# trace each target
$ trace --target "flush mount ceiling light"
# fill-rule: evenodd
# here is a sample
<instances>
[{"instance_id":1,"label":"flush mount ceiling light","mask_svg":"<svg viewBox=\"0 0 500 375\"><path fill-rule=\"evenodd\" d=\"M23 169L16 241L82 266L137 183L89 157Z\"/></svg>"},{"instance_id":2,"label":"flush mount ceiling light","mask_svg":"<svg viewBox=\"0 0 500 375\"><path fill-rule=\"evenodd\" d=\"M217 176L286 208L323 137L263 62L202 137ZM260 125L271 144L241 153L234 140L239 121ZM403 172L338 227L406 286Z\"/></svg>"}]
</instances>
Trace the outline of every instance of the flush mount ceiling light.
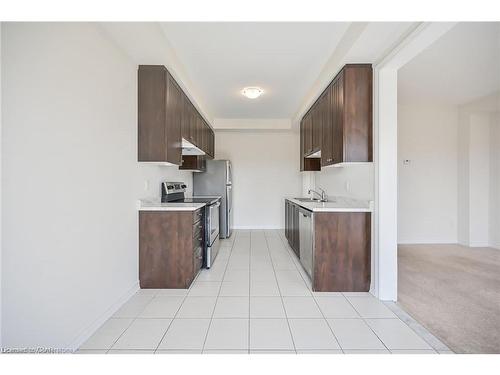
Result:
<instances>
[{"instance_id":1,"label":"flush mount ceiling light","mask_svg":"<svg viewBox=\"0 0 500 375\"><path fill-rule=\"evenodd\" d=\"M258 87L245 87L242 91L241 93L246 97L250 99L254 99L257 98L265 92L260 88Z\"/></svg>"}]
</instances>

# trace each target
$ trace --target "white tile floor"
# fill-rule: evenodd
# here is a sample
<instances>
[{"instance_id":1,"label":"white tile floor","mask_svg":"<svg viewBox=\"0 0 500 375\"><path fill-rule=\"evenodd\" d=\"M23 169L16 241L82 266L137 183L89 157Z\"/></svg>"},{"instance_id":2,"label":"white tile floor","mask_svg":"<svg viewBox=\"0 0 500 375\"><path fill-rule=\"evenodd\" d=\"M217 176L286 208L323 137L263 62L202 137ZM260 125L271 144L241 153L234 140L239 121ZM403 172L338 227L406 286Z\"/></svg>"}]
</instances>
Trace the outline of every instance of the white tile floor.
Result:
<instances>
[{"instance_id":1,"label":"white tile floor","mask_svg":"<svg viewBox=\"0 0 500 375\"><path fill-rule=\"evenodd\" d=\"M435 349L429 343L434 341L422 338L428 334L411 328L406 315L401 319L388 306L367 293L312 293L309 280L286 242L281 231L253 230L249 231L236 231L230 239L223 240L221 249L212 269L202 270L189 290L140 290L78 350L82 353L253 353L435 353L447 351L441 347Z\"/></svg>"}]
</instances>

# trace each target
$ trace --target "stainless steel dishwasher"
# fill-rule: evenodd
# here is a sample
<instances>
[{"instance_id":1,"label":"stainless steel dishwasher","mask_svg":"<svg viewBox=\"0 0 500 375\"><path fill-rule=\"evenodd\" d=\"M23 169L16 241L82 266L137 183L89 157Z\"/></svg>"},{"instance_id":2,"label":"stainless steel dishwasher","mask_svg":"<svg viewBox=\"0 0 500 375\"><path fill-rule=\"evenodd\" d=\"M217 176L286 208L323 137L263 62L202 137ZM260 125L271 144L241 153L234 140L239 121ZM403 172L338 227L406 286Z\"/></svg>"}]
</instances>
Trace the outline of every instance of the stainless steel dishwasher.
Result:
<instances>
[{"instance_id":1,"label":"stainless steel dishwasher","mask_svg":"<svg viewBox=\"0 0 500 375\"><path fill-rule=\"evenodd\" d=\"M299 213L299 232L300 254L300 261L304 269L312 280L313 249L313 237L312 216L312 212L302 208L300 208Z\"/></svg>"}]
</instances>

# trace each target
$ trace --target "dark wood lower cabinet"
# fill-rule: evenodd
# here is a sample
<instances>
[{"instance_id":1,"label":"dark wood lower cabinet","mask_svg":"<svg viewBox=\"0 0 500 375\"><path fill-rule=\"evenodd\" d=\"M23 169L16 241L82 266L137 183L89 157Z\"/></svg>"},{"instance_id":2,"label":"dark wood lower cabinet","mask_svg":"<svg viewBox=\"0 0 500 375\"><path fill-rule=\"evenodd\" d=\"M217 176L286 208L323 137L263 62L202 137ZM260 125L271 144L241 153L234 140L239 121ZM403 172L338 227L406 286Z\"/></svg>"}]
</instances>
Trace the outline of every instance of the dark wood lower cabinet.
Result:
<instances>
[{"instance_id":1,"label":"dark wood lower cabinet","mask_svg":"<svg viewBox=\"0 0 500 375\"><path fill-rule=\"evenodd\" d=\"M313 212L313 258L312 281L313 291L322 292L368 292L370 288L371 274L371 212ZM290 246L300 260L301 255L299 228L299 205L285 199L285 235Z\"/></svg>"},{"instance_id":2,"label":"dark wood lower cabinet","mask_svg":"<svg viewBox=\"0 0 500 375\"><path fill-rule=\"evenodd\" d=\"M367 212L323 212L314 213L314 266L313 290L320 292L368 292L370 288L371 266L371 213Z\"/></svg>"},{"instance_id":3,"label":"dark wood lower cabinet","mask_svg":"<svg viewBox=\"0 0 500 375\"><path fill-rule=\"evenodd\" d=\"M285 199L285 235L288 241L290 246L297 256L300 257L300 249L299 226L299 207L293 203Z\"/></svg>"},{"instance_id":4,"label":"dark wood lower cabinet","mask_svg":"<svg viewBox=\"0 0 500 375\"><path fill-rule=\"evenodd\" d=\"M141 288L188 288L199 271L202 263L202 249L204 241L203 234L203 212L199 210L194 212L186 211L139 211L139 279Z\"/></svg>"}]
</instances>

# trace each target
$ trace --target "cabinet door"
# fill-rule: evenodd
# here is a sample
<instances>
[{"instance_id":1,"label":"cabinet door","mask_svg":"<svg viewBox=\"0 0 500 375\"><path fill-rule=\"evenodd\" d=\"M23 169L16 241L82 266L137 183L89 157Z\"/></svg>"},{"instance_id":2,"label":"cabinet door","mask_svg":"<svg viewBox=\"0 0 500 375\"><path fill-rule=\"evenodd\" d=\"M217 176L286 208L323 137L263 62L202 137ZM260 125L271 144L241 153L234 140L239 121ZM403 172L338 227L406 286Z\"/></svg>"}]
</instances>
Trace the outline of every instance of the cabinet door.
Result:
<instances>
[{"instance_id":1,"label":"cabinet door","mask_svg":"<svg viewBox=\"0 0 500 375\"><path fill-rule=\"evenodd\" d=\"M210 130L209 147L210 155L213 159L215 156L215 133L211 128Z\"/></svg>"},{"instance_id":2,"label":"cabinet door","mask_svg":"<svg viewBox=\"0 0 500 375\"><path fill-rule=\"evenodd\" d=\"M288 241L289 235L289 225L288 212L289 204L287 200L285 200L285 236Z\"/></svg>"},{"instance_id":3,"label":"cabinet door","mask_svg":"<svg viewBox=\"0 0 500 375\"><path fill-rule=\"evenodd\" d=\"M311 112L309 112L304 118L304 156L305 156L309 155L312 151L312 129Z\"/></svg>"},{"instance_id":4,"label":"cabinet door","mask_svg":"<svg viewBox=\"0 0 500 375\"><path fill-rule=\"evenodd\" d=\"M203 141L204 150L208 155L210 151L209 149L211 147L209 146L210 138L210 129L209 125L205 122L204 123L204 132L203 130L204 136L204 143Z\"/></svg>"},{"instance_id":5,"label":"cabinet door","mask_svg":"<svg viewBox=\"0 0 500 375\"><path fill-rule=\"evenodd\" d=\"M299 208L297 205L295 208L296 232L295 230L295 245L296 243L295 252L298 257L299 255L300 243L299 238L300 240L299 233L300 235L299 226L299 215L300 213Z\"/></svg>"},{"instance_id":6,"label":"cabinet door","mask_svg":"<svg viewBox=\"0 0 500 375\"><path fill-rule=\"evenodd\" d=\"M346 65L343 72L343 81L344 93L342 106L343 110L344 150L344 162L368 162L372 161L372 75L372 67L368 64Z\"/></svg>"},{"instance_id":7,"label":"cabinet door","mask_svg":"<svg viewBox=\"0 0 500 375\"><path fill-rule=\"evenodd\" d=\"M333 85L329 85L325 91L321 100L322 115L323 115L322 129L321 144L322 142L321 151L321 165L326 166L332 164L333 157L332 154L333 144L333 139L332 132L333 134L332 117L332 112L331 93Z\"/></svg>"},{"instance_id":8,"label":"cabinet door","mask_svg":"<svg viewBox=\"0 0 500 375\"><path fill-rule=\"evenodd\" d=\"M166 127L166 102L167 98L166 87L166 76L167 72L165 68L160 66L144 66L140 65L138 72L138 162L162 162L166 161L165 135Z\"/></svg>"},{"instance_id":9,"label":"cabinet door","mask_svg":"<svg viewBox=\"0 0 500 375\"><path fill-rule=\"evenodd\" d=\"M203 120L200 114L197 111L196 122L195 133L193 139L196 146L201 149L202 148L201 141L202 136Z\"/></svg>"},{"instance_id":10,"label":"cabinet door","mask_svg":"<svg viewBox=\"0 0 500 375\"><path fill-rule=\"evenodd\" d=\"M333 131L332 136L333 136L332 145L332 161L334 164L344 162L344 134L343 129L344 125L343 118L344 94L344 77L343 72L341 72L334 83L332 103L333 107L332 118Z\"/></svg>"},{"instance_id":11,"label":"cabinet door","mask_svg":"<svg viewBox=\"0 0 500 375\"><path fill-rule=\"evenodd\" d=\"M182 99L183 105L182 117L181 130L181 137L189 141L190 139L190 106L191 104L188 99L184 94Z\"/></svg>"},{"instance_id":12,"label":"cabinet door","mask_svg":"<svg viewBox=\"0 0 500 375\"><path fill-rule=\"evenodd\" d=\"M323 122L323 109L322 102L320 101L316 103L314 108L314 112L312 116L312 152L316 152L321 149L321 138Z\"/></svg>"},{"instance_id":13,"label":"cabinet door","mask_svg":"<svg viewBox=\"0 0 500 375\"><path fill-rule=\"evenodd\" d=\"M305 170L304 165L304 120L302 119L300 123L300 155L299 153L300 159L300 171L304 171Z\"/></svg>"},{"instance_id":14,"label":"cabinet door","mask_svg":"<svg viewBox=\"0 0 500 375\"><path fill-rule=\"evenodd\" d=\"M190 137L189 141L194 144L195 143L197 124L197 112L194 106L190 102Z\"/></svg>"},{"instance_id":15,"label":"cabinet door","mask_svg":"<svg viewBox=\"0 0 500 375\"><path fill-rule=\"evenodd\" d=\"M173 78L167 73L167 95L166 108L167 114L166 119L166 130L165 134L166 140L166 161L174 164L181 165L182 161L181 131L182 115L183 109L182 96L182 92L181 90Z\"/></svg>"}]
</instances>

